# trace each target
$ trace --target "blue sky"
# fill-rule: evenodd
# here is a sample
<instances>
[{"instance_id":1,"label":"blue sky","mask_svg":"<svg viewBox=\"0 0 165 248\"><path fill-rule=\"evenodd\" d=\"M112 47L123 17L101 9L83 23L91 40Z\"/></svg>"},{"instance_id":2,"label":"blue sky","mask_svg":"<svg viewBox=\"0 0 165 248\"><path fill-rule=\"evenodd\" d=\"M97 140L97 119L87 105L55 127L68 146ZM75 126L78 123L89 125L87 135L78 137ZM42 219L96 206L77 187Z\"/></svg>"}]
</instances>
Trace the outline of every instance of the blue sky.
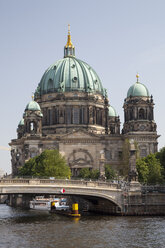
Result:
<instances>
[{"instance_id":1,"label":"blue sky","mask_svg":"<svg viewBox=\"0 0 165 248\"><path fill-rule=\"evenodd\" d=\"M63 57L63 48L66 42L67 36L67 25L71 24L71 31L72 41L76 48L76 57L86 62L93 67L99 76L104 87L107 88L110 102L120 116L122 129L123 117L123 102L129 88L136 80L136 73L139 72L140 76L140 82L145 84L154 98L155 106L155 118L158 128L158 134L162 134L159 140L159 148L165 146L165 119L164 115L165 99L165 9L165 0L104 0L85 0L81 1L77 0L63 0L59 1L55 0L4 0L0 0L0 86L1 90L0 107L1 118L0 125L0 146L7 147L11 139L16 138L16 129L24 111L26 105L31 99L32 92L34 92L45 70L52 64ZM10 173L11 169L10 160L10 151L0 150L0 168L6 172Z\"/></svg>"}]
</instances>

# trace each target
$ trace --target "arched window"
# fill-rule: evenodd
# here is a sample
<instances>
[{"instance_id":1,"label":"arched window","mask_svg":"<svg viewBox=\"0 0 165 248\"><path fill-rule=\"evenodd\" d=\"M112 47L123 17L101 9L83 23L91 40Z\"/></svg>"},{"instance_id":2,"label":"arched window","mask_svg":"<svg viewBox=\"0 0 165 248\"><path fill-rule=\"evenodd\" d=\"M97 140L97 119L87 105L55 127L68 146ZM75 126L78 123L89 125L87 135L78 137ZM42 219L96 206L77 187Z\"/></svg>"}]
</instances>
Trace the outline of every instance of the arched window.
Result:
<instances>
[{"instance_id":1,"label":"arched window","mask_svg":"<svg viewBox=\"0 0 165 248\"><path fill-rule=\"evenodd\" d=\"M59 117L64 117L64 110L60 108L59 111Z\"/></svg>"},{"instance_id":2,"label":"arched window","mask_svg":"<svg viewBox=\"0 0 165 248\"><path fill-rule=\"evenodd\" d=\"M102 125L102 113L101 109L97 109L96 112L96 124L101 125Z\"/></svg>"},{"instance_id":3,"label":"arched window","mask_svg":"<svg viewBox=\"0 0 165 248\"><path fill-rule=\"evenodd\" d=\"M30 122L30 131L33 131L34 129L34 123L32 122Z\"/></svg>"},{"instance_id":4,"label":"arched window","mask_svg":"<svg viewBox=\"0 0 165 248\"><path fill-rule=\"evenodd\" d=\"M106 160L111 160L112 158L112 156L111 151L107 150L105 150L105 156Z\"/></svg>"},{"instance_id":5,"label":"arched window","mask_svg":"<svg viewBox=\"0 0 165 248\"><path fill-rule=\"evenodd\" d=\"M68 107L66 109L66 122L67 124L71 124L71 109L72 108Z\"/></svg>"},{"instance_id":6,"label":"arched window","mask_svg":"<svg viewBox=\"0 0 165 248\"><path fill-rule=\"evenodd\" d=\"M36 124L35 122L31 121L28 123L28 127L27 131L30 133L35 133L37 129Z\"/></svg>"},{"instance_id":7,"label":"arched window","mask_svg":"<svg viewBox=\"0 0 165 248\"><path fill-rule=\"evenodd\" d=\"M130 109L130 120L133 120L133 109Z\"/></svg>"},{"instance_id":8,"label":"arched window","mask_svg":"<svg viewBox=\"0 0 165 248\"><path fill-rule=\"evenodd\" d=\"M127 115L125 111L124 113L125 119L125 123L127 120Z\"/></svg>"},{"instance_id":9,"label":"arched window","mask_svg":"<svg viewBox=\"0 0 165 248\"><path fill-rule=\"evenodd\" d=\"M58 109L56 107L54 110L54 124L58 124Z\"/></svg>"},{"instance_id":10,"label":"arched window","mask_svg":"<svg viewBox=\"0 0 165 248\"><path fill-rule=\"evenodd\" d=\"M73 124L79 124L79 118L80 120L79 113L79 109L77 108L73 108Z\"/></svg>"},{"instance_id":11,"label":"arched window","mask_svg":"<svg viewBox=\"0 0 165 248\"><path fill-rule=\"evenodd\" d=\"M146 146L142 146L144 147L140 147L140 157L146 157L147 155L147 150Z\"/></svg>"},{"instance_id":12,"label":"arched window","mask_svg":"<svg viewBox=\"0 0 165 248\"><path fill-rule=\"evenodd\" d=\"M141 108L139 111L139 119L145 119L145 113L144 109Z\"/></svg>"},{"instance_id":13,"label":"arched window","mask_svg":"<svg viewBox=\"0 0 165 248\"><path fill-rule=\"evenodd\" d=\"M50 93L53 88L53 80L51 79L49 79L48 84L48 90Z\"/></svg>"}]
</instances>

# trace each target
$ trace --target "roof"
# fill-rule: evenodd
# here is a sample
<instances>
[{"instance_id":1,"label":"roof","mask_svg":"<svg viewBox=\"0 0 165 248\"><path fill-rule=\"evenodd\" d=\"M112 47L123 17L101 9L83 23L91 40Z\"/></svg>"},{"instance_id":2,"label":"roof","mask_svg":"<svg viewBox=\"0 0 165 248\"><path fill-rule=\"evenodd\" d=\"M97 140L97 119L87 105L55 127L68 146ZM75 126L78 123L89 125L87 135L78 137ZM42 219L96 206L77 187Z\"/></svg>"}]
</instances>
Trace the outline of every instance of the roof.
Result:
<instances>
[{"instance_id":1,"label":"roof","mask_svg":"<svg viewBox=\"0 0 165 248\"><path fill-rule=\"evenodd\" d=\"M36 111L41 111L41 109L39 105L36 101L33 100L29 102L26 106L25 111L27 110Z\"/></svg>"},{"instance_id":2,"label":"roof","mask_svg":"<svg viewBox=\"0 0 165 248\"><path fill-rule=\"evenodd\" d=\"M136 82L136 83L132 85L129 89L127 93L127 97L134 96L146 96L144 97L148 96L147 97L149 96L149 92L146 86L143 84L139 82Z\"/></svg>"},{"instance_id":3,"label":"roof","mask_svg":"<svg viewBox=\"0 0 165 248\"><path fill-rule=\"evenodd\" d=\"M108 116L111 117L116 117L117 115L116 111L115 110L112 106L109 106Z\"/></svg>"},{"instance_id":4,"label":"roof","mask_svg":"<svg viewBox=\"0 0 165 248\"><path fill-rule=\"evenodd\" d=\"M25 125L24 124L24 119L22 118L19 123L18 125L21 126Z\"/></svg>"},{"instance_id":5,"label":"roof","mask_svg":"<svg viewBox=\"0 0 165 248\"><path fill-rule=\"evenodd\" d=\"M105 95L105 91L103 87L100 79L95 71L86 63L72 56L70 57L68 56L64 58L60 60L59 60L48 68L45 72L39 84L35 93L36 94L41 95L46 94L52 92L66 92L75 91L90 92L99 93L103 95Z\"/></svg>"}]
</instances>

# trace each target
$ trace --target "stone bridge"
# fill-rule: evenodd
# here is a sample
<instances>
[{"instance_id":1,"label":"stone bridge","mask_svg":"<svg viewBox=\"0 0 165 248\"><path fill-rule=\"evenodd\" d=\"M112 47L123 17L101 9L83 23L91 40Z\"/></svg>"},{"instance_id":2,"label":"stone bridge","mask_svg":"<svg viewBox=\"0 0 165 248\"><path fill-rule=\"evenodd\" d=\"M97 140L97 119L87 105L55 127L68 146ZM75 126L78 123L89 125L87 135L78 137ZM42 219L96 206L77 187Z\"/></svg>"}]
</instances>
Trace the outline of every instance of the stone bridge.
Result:
<instances>
[{"instance_id":1,"label":"stone bridge","mask_svg":"<svg viewBox=\"0 0 165 248\"><path fill-rule=\"evenodd\" d=\"M61 195L76 196L84 199L96 205L92 208L99 209L103 208L105 213L105 209L107 209L107 212L120 213L123 208L123 189L121 189L121 185L116 183L97 181L72 180L50 179L2 179L0 182L0 195L17 195L18 198L22 196L31 196L31 198L37 195L47 195L45 194L54 195ZM61 189L65 189L65 193L61 193Z\"/></svg>"},{"instance_id":2,"label":"stone bridge","mask_svg":"<svg viewBox=\"0 0 165 248\"><path fill-rule=\"evenodd\" d=\"M29 205L29 201L37 195L64 195L73 199L78 200L80 207L83 202L88 202L88 211L93 211L112 214L127 215L165 215L165 186L141 186L138 182L134 182L128 183L124 185L120 183L115 183L99 181L71 180L51 179L2 179L0 182L0 195L9 195L9 205L16 206L25 206ZM66 189L64 193L61 192L62 189Z\"/></svg>"}]
</instances>

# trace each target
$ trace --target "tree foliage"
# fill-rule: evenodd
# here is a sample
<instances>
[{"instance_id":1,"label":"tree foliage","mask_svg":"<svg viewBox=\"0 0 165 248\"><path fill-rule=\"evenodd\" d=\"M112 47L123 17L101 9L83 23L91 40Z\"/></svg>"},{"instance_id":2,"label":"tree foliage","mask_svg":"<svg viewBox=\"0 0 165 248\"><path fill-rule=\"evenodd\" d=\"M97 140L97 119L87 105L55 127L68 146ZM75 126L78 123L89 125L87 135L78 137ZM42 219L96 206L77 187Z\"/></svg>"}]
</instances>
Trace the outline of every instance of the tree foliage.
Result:
<instances>
[{"instance_id":1,"label":"tree foliage","mask_svg":"<svg viewBox=\"0 0 165 248\"><path fill-rule=\"evenodd\" d=\"M117 175L116 174L115 170L109 165L105 165L105 175L107 179L112 179L116 178Z\"/></svg>"},{"instance_id":2,"label":"tree foliage","mask_svg":"<svg viewBox=\"0 0 165 248\"><path fill-rule=\"evenodd\" d=\"M121 165L119 167L119 175L125 178L126 180L128 177L129 171L129 167L130 151L130 141L127 137L127 139L125 139L122 149L122 151L120 155L121 163ZM136 150L136 159L140 158L139 157L139 152L138 145L136 141L134 141L134 145Z\"/></svg>"},{"instance_id":3,"label":"tree foliage","mask_svg":"<svg viewBox=\"0 0 165 248\"><path fill-rule=\"evenodd\" d=\"M92 169L91 172L91 178L94 179L98 179L100 175L99 170L97 169Z\"/></svg>"},{"instance_id":4,"label":"tree foliage","mask_svg":"<svg viewBox=\"0 0 165 248\"><path fill-rule=\"evenodd\" d=\"M163 169L159 160L160 159L157 159L155 154L151 154L144 158L142 158L137 160L136 163L138 174L138 176L139 182L147 184L156 184L163 183Z\"/></svg>"},{"instance_id":5,"label":"tree foliage","mask_svg":"<svg viewBox=\"0 0 165 248\"><path fill-rule=\"evenodd\" d=\"M156 158L160 161L161 165L163 168L163 175L165 179L165 147L163 147L160 151L155 154Z\"/></svg>"},{"instance_id":6,"label":"tree foliage","mask_svg":"<svg viewBox=\"0 0 165 248\"><path fill-rule=\"evenodd\" d=\"M90 170L89 168L83 168L80 170L79 177L87 179L89 178L90 180L90 178L93 179L98 179L99 177L99 170L98 169L94 169Z\"/></svg>"},{"instance_id":7,"label":"tree foliage","mask_svg":"<svg viewBox=\"0 0 165 248\"><path fill-rule=\"evenodd\" d=\"M27 162L25 164L20 170L19 173L19 175L24 176L30 176L43 177L47 177L66 178L64 177L70 178L71 174L71 170L70 170L69 166L67 166L65 159L59 152L58 150L46 150L39 155L33 158L32 158Z\"/></svg>"}]
</instances>

